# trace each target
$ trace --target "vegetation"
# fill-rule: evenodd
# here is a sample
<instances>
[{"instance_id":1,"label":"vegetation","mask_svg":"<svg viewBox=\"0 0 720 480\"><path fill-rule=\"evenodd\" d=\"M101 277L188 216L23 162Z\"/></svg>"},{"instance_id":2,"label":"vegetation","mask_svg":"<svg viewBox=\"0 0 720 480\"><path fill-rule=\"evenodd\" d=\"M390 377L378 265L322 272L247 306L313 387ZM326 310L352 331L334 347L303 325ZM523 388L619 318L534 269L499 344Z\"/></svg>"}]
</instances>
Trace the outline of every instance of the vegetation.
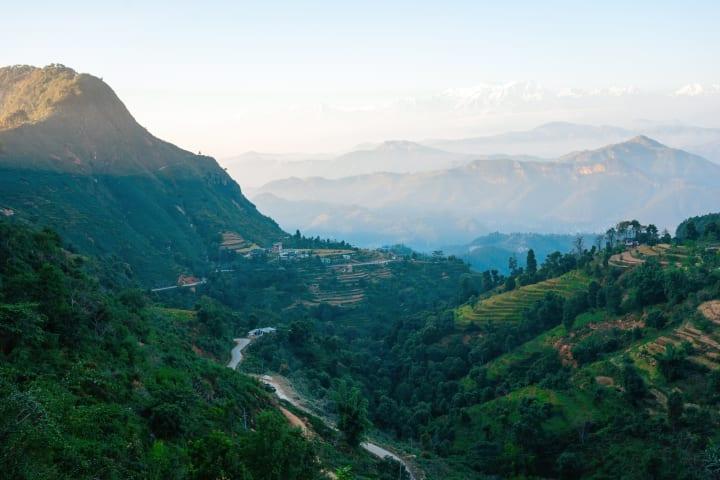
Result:
<instances>
[{"instance_id":1,"label":"vegetation","mask_svg":"<svg viewBox=\"0 0 720 480\"><path fill-rule=\"evenodd\" d=\"M243 195L240 188L212 158L193 154L158 139L137 124L115 93L100 79L56 65L43 68L25 67L0 68L0 142L4 145L0 160L0 206L12 209L17 220L35 227L49 227L59 232L76 250L96 256L115 256L143 285L164 286L174 284L179 274L207 275L211 266L208 260L218 258L222 232L233 232L248 242L267 246L285 235L272 220L262 215Z\"/></svg>"},{"instance_id":2,"label":"vegetation","mask_svg":"<svg viewBox=\"0 0 720 480\"><path fill-rule=\"evenodd\" d=\"M307 333L299 343L283 335L251 346L251 355L262 360L266 368L285 370L321 405L332 405L336 382L351 376L368 402L368 413L374 428L410 449L418 449L418 462L432 478L535 477L566 478L712 478L717 441L720 358L720 318L712 317L714 299L720 299L720 255L708 241L678 242L673 248L683 252L677 261L647 254L629 268L614 267L608 259L625 250L625 237L654 241L656 230L638 224L642 237L622 231L620 239L587 249L581 241L573 253L551 255L539 266L521 269L511 261L508 277L459 271L455 278L455 293L440 290L432 303L416 297L403 309L396 306L406 298L403 286L374 290L371 305L347 311L288 311L288 315L310 315L296 325ZM394 268L407 268L401 282L431 278L430 267L455 265L450 259L420 266L409 261ZM515 278L510 289L506 278Z\"/></svg>"},{"instance_id":3,"label":"vegetation","mask_svg":"<svg viewBox=\"0 0 720 480\"><path fill-rule=\"evenodd\" d=\"M0 253L9 260L0 267L0 324L2 342L0 454L7 471L17 478L160 478L317 478L322 467L335 471L339 478L398 478L398 464L373 461L357 447L364 437L379 438L417 456L414 461L430 478L467 479L487 476L565 478L712 478L717 463L720 387L720 255L710 239L676 240L671 248L681 256L638 254L632 266L614 266L610 259L627 249L622 241L586 248L580 241L572 254L551 254L539 265L530 258L524 269L510 261L507 278L495 272L474 273L456 258L410 256L388 265L381 275L358 279L364 302L342 307L313 303L306 272L318 269L314 258L281 264L233 256L228 261L229 273L212 273L202 294L174 290L154 303L141 292L108 286L114 267L67 251L53 232L37 232L3 221ZM255 381L220 366L214 359L227 356L228 340L256 326L278 326L278 332L253 342L242 368L260 373L275 372L288 376L319 412L336 420L340 433L299 410L316 436L310 443L277 413L265 391Z\"/></svg>"},{"instance_id":4,"label":"vegetation","mask_svg":"<svg viewBox=\"0 0 720 480\"><path fill-rule=\"evenodd\" d=\"M152 306L139 290L109 291L86 271L87 259L62 249L58 236L50 231L35 231L2 222L0 226L0 381L0 460L4 477L21 479L54 478L176 478L311 479L319 474L315 449L274 410L265 391L253 380L221 366L197 347L217 328L207 306L184 316Z\"/></svg>"}]
</instances>

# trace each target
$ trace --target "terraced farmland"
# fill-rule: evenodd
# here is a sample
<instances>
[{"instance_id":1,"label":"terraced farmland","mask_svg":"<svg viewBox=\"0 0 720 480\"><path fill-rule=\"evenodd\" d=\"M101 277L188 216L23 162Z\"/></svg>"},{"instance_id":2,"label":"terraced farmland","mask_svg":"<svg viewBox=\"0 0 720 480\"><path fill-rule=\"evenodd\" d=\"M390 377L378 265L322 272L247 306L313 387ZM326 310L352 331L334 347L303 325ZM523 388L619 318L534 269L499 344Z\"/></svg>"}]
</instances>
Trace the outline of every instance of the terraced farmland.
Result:
<instances>
[{"instance_id":1,"label":"terraced farmland","mask_svg":"<svg viewBox=\"0 0 720 480\"><path fill-rule=\"evenodd\" d=\"M671 332L659 337L653 342L641 347L641 353L651 356L662 354L670 344L677 346L684 342L689 342L693 347L694 353L688 359L711 370L720 369L720 333L716 330L720 323L720 301L709 301L700 306L699 311L705 315L714 325L713 331L702 331L698 329L690 322L685 323Z\"/></svg>"},{"instance_id":2,"label":"terraced farmland","mask_svg":"<svg viewBox=\"0 0 720 480\"><path fill-rule=\"evenodd\" d=\"M591 279L577 272L571 272L560 277L551 279L481 300L473 306L465 305L457 309L456 321L461 327L473 323L481 323L491 321L516 321L520 319L523 312L549 292L554 292L567 298L575 292L586 289Z\"/></svg>"},{"instance_id":3,"label":"terraced farmland","mask_svg":"<svg viewBox=\"0 0 720 480\"><path fill-rule=\"evenodd\" d=\"M649 258L656 258L661 264L666 266L671 264L681 265L688 255L687 248L680 246L672 246L668 244L659 244L654 246L642 245L612 256L609 260L611 266L622 268L628 268L642 264Z\"/></svg>"},{"instance_id":4,"label":"terraced farmland","mask_svg":"<svg viewBox=\"0 0 720 480\"><path fill-rule=\"evenodd\" d=\"M221 248L234 251L241 254L249 251L254 248L259 248L257 244L250 242L246 240L240 235L234 232L222 232L222 239Z\"/></svg>"},{"instance_id":5,"label":"terraced farmland","mask_svg":"<svg viewBox=\"0 0 720 480\"><path fill-rule=\"evenodd\" d=\"M366 300L364 287L366 282L372 282L391 277L393 272L385 265L363 265L361 266L346 266L341 269L322 267L307 268L302 274L302 278L308 286L311 297L310 304L327 303L334 306L347 307L354 307Z\"/></svg>"}]
</instances>

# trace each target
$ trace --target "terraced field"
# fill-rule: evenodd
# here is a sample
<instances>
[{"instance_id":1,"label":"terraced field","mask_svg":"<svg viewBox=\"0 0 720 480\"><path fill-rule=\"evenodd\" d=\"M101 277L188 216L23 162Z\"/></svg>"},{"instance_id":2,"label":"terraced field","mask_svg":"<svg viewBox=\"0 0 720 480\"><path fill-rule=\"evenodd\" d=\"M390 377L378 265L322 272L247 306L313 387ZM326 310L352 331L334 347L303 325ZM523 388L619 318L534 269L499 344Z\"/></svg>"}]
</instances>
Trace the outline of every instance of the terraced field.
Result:
<instances>
[{"instance_id":1,"label":"terraced field","mask_svg":"<svg viewBox=\"0 0 720 480\"><path fill-rule=\"evenodd\" d=\"M668 244L659 244L654 246L642 245L612 256L609 260L609 265L620 268L628 268L642 264L649 258L656 258L663 265L671 265L669 264L681 265L688 255L687 248L680 246L672 246Z\"/></svg>"},{"instance_id":2,"label":"terraced field","mask_svg":"<svg viewBox=\"0 0 720 480\"><path fill-rule=\"evenodd\" d=\"M259 248L257 244L250 242L246 241L242 236L234 232L222 232L222 239L221 248L234 251L240 254L246 253L255 248Z\"/></svg>"},{"instance_id":3,"label":"terraced field","mask_svg":"<svg viewBox=\"0 0 720 480\"><path fill-rule=\"evenodd\" d=\"M692 322L688 322L668 333L641 347L641 353L652 357L663 354L669 344L677 346L684 342L689 342L693 347L694 353L688 359L711 370L720 369L720 333L717 329L720 324L720 301L710 301L701 305L699 309L714 325L713 331L702 331L696 328Z\"/></svg>"},{"instance_id":4,"label":"terraced field","mask_svg":"<svg viewBox=\"0 0 720 480\"><path fill-rule=\"evenodd\" d=\"M308 286L311 296L310 304L327 303L334 306L351 307L361 304L366 298L364 287L365 282L370 282L388 278L392 276L391 270L385 265L363 265L361 266L345 267L341 269L322 267L316 267L305 270L302 275L303 280Z\"/></svg>"},{"instance_id":5,"label":"terraced field","mask_svg":"<svg viewBox=\"0 0 720 480\"><path fill-rule=\"evenodd\" d=\"M517 321L521 319L522 313L549 292L554 292L568 298L575 292L586 289L591 279L577 272L571 272L560 277L551 279L481 300L473 306L465 305L457 309L456 320L459 326L465 326L472 323L481 323L491 321Z\"/></svg>"}]
</instances>

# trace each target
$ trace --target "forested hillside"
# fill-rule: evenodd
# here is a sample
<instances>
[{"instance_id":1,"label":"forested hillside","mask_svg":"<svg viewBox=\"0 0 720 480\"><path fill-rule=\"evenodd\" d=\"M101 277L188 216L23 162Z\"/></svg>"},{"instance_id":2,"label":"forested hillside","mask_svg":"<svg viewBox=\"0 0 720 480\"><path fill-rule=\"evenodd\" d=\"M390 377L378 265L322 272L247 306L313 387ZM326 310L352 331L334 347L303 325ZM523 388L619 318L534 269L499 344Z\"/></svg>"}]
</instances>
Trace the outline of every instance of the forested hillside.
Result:
<instances>
[{"instance_id":1,"label":"forested hillside","mask_svg":"<svg viewBox=\"0 0 720 480\"><path fill-rule=\"evenodd\" d=\"M37 231L0 221L0 419L0 462L3 478L24 479L314 479L320 470L315 449L276 412L267 393L253 380L224 367L216 358L225 359L226 351L214 350L216 329L236 328L237 317L218 314L212 303L200 303L195 311L172 310L153 303L139 290L111 291L88 273L91 260L63 249L58 236L49 230Z\"/></svg>"},{"instance_id":2,"label":"forested hillside","mask_svg":"<svg viewBox=\"0 0 720 480\"><path fill-rule=\"evenodd\" d=\"M402 281L374 299L390 310L357 309L349 311L318 309L308 318L293 322L285 333L258 342L250 348L256 366L287 374L330 412L337 380L357 385L368 402L369 416L377 433L390 436L407 451L417 454L416 461L430 478L718 478L720 449L718 405L720 398L720 256L717 238L709 235L662 244L656 228L625 221L608 232L605 246L552 255L539 265L533 259L507 276L462 274L454 279L456 294L440 293L435 301L403 303L411 271L406 271ZM453 260L434 264L449 271ZM626 244L640 244L627 250Z\"/></svg>"},{"instance_id":3,"label":"forested hillside","mask_svg":"<svg viewBox=\"0 0 720 480\"><path fill-rule=\"evenodd\" d=\"M262 215L243 195L238 185L211 157L193 154L155 137L138 124L111 88L100 79L59 65L51 65L44 68L21 66L0 68L0 214L22 219L29 224L52 227L77 249L99 255L116 255L146 284L172 284L180 273L204 274L210 257L216 256L222 233L232 232L249 245L255 243L267 246L285 235L272 220Z\"/></svg>"},{"instance_id":4,"label":"forested hillside","mask_svg":"<svg viewBox=\"0 0 720 480\"><path fill-rule=\"evenodd\" d=\"M256 380L225 367L234 338L246 335L249 329L265 324L280 327L279 337L299 342L314 335L309 328L319 318L327 322L345 315L384 314L389 328L395 313L429 307L457 293L457 284L468 269L461 263L409 259L391 267L367 265L367 274L356 279L368 297L361 302L339 307L317 302L306 282L320 271L320 258L284 263L227 254L228 270L214 272L205 286L153 294L124 286L133 280L118 281L123 264L70 252L53 231L31 229L12 219L0 221L0 462L4 477L22 479L211 479L234 478L253 480L340 478L396 480L409 478L396 462L376 457L352 444L323 421L282 402ZM324 278L335 270L328 266L319 280L343 289L342 282ZM297 245L333 246L297 235ZM390 302L386 286L397 286L400 302Z\"/></svg>"}]
</instances>

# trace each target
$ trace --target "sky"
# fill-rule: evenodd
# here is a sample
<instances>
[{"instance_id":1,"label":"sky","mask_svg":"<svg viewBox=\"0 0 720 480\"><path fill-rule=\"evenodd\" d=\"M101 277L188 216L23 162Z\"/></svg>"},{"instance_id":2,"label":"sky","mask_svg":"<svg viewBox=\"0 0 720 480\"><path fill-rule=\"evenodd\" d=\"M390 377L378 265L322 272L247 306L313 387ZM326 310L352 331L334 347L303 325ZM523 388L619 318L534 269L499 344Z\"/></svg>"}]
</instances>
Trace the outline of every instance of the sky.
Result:
<instances>
[{"instance_id":1,"label":"sky","mask_svg":"<svg viewBox=\"0 0 720 480\"><path fill-rule=\"evenodd\" d=\"M59 63L103 78L115 90L141 124L160 137L184 147L223 158L250 150L276 152L331 152L347 150L360 143L396 139L456 138L526 128L548 121L623 124L641 120L690 123L719 128L720 86L720 1L501 1L291 1L157 1L149 2L45 1L21 2L4 0L1 6L0 65Z\"/></svg>"}]
</instances>

